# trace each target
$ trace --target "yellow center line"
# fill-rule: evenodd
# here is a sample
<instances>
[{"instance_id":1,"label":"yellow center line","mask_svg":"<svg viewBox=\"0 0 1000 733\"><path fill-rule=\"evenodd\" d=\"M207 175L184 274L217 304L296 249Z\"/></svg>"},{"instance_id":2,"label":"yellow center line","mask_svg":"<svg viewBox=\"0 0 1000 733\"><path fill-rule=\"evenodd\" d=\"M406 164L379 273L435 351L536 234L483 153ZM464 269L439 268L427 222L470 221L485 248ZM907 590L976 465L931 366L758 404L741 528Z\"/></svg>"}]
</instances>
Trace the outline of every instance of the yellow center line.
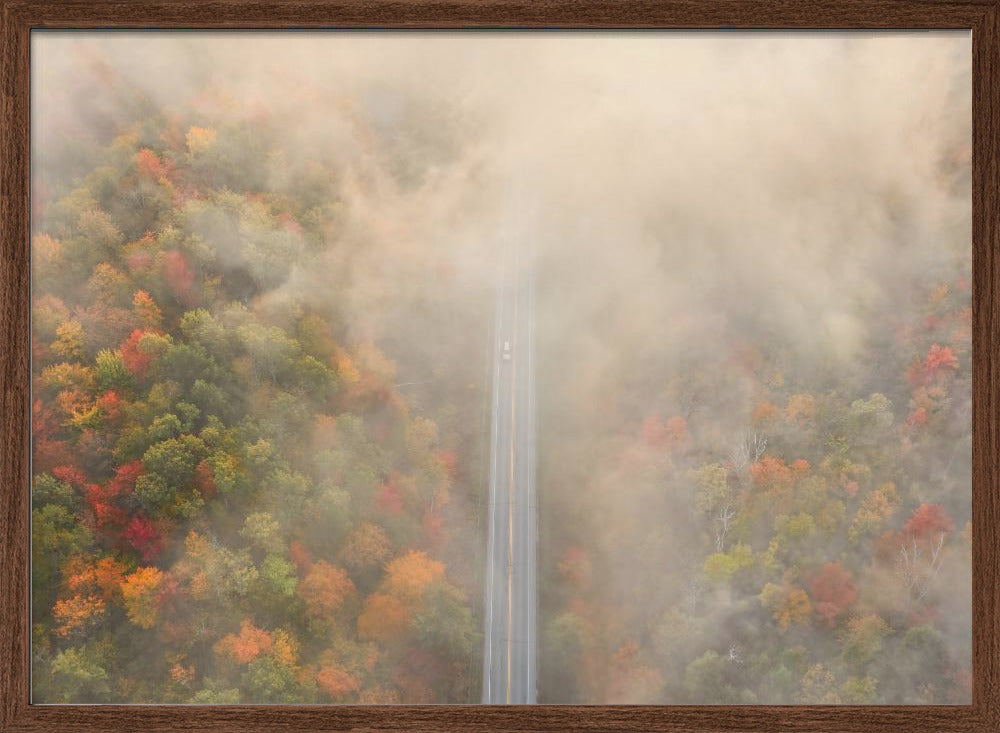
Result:
<instances>
[{"instance_id":1,"label":"yellow center line","mask_svg":"<svg viewBox=\"0 0 1000 733\"><path fill-rule=\"evenodd\" d=\"M512 610L513 600L512 596L513 580L513 521L514 495L516 487L515 467L516 425L516 406L517 402L516 381L517 373L516 369L517 359L516 349L518 320L518 291L517 249L515 244L514 296L514 312L511 337L512 347L511 372L511 417L509 463L508 522L508 582L507 605L507 683L506 702L511 703L512 670L512 635L513 629Z\"/></svg>"}]
</instances>

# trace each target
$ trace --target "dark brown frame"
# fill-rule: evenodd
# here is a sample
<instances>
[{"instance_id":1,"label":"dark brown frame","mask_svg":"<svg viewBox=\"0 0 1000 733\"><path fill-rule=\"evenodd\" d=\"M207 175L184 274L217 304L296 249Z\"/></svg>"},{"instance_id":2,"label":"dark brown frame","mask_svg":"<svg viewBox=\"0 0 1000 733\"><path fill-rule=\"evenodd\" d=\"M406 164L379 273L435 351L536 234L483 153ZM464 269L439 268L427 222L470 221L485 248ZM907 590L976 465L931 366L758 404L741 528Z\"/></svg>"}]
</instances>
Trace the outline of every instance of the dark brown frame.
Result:
<instances>
[{"instance_id":1,"label":"dark brown frame","mask_svg":"<svg viewBox=\"0 0 1000 733\"><path fill-rule=\"evenodd\" d=\"M292 0L261 2L250 0L0 0L0 348L0 697L0 731L216 730L220 731L445 730L488 731L588 729L606 731L875 731L969 733L1000 731L1000 353L1000 283L997 260L1000 237L1000 171L997 158L1000 129L1000 44L997 0L398 0ZM964 28L973 33L973 617L973 703L968 706L375 706L33 706L29 704L29 331L29 35L34 28L603 28Z\"/></svg>"}]
</instances>

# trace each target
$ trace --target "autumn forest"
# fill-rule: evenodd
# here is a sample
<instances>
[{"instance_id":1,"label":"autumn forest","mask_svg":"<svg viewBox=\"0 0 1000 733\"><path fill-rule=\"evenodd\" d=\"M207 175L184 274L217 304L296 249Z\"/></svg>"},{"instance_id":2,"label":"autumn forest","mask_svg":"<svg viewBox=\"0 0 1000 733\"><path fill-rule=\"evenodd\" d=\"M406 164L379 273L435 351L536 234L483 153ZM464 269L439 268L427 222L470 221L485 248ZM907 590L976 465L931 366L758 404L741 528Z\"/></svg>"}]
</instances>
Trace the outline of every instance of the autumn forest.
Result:
<instances>
[{"instance_id":1,"label":"autumn forest","mask_svg":"<svg viewBox=\"0 0 1000 733\"><path fill-rule=\"evenodd\" d=\"M763 34L755 40L548 37L481 43L460 34L424 55L429 36L274 38L260 51L244 33L217 42L175 34L36 39L32 145L32 698L35 703L371 704L480 702L496 258L510 180L532 187L539 209L519 230L537 230L538 701L551 704L967 704L971 698L971 286L968 36L818 39L814 50Z\"/></svg>"}]
</instances>

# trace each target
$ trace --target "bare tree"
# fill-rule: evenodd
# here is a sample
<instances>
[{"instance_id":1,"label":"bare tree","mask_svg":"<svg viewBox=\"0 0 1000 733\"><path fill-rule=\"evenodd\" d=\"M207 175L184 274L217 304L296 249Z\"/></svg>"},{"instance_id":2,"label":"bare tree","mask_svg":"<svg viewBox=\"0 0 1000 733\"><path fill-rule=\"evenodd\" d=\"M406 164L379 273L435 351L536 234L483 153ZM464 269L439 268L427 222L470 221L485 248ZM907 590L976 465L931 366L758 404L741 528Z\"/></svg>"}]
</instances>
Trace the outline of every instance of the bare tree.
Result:
<instances>
[{"instance_id":1,"label":"bare tree","mask_svg":"<svg viewBox=\"0 0 1000 733\"><path fill-rule=\"evenodd\" d=\"M918 602L922 601L926 596L941 566L941 556L946 534L941 532L935 540L929 540L926 549L920 545L915 537L901 541L897 562L898 572L904 580L913 599Z\"/></svg>"},{"instance_id":2,"label":"bare tree","mask_svg":"<svg viewBox=\"0 0 1000 733\"><path fill-rule=\"evenodd\" d=\"M717 553L721 553L725 551L725 543L726 537L730 528L730 522L736 515L738 510L736 504L737 499L735 495L731 493L729 499L720 509L716 519L718 525L715 544Z\"/></svg>"},{"instance_id":3,"label":"bare tree","mask_svg":"<svg viewBox=\"0 0 1000 733\"><path fill-rule=\"evenodd\" d=\"M749 429L743 433L731 455L732 473L728 482L728 489L725 501L720 505L716 520L718 526L716 540L716 552L724 552L726 537L730 529L731 523L740 510L742 502L742 490L749 478L749 468L763 456L767 443L766 437Z\"/></svg>"},{"instance_id":4,"label":"bare tree","mask_svg":"<svg viewBox=\"0 0 1000 733\"><path fill-rule=\"evenodd\" d=\"M731 662L738 665L742 664L743 660L739 644L734 641L729 647L727 659Z\"/></svg>"},{"instance_id":5,"label":"bare tree","mask_svg":"<svg viewBox=\"0 0 1000 733\"><path fill-rule=\"evenodd\" d=\"M759 461L767 445L765 437L748 429L740 438L732 453L728 466L722 463L708 464L692 473L697 485L696 507L713 522L715 529L715 549L717 553L725 553L727 536L744 503L744 498L750 477L749 469L752 464Z\"/></svg>"},{"instance_id":6,"label":"bare tree","mask_svg":"<svg viewBox=\"0 0 1000 733\"><path fill-rule=\"evenodd\" d=\"M742 477L752 464L758 462L763 455L767 445L766 437L749 429L744 432L732 454L730 459L736 472Z\"/></svg>"}]
</instances>

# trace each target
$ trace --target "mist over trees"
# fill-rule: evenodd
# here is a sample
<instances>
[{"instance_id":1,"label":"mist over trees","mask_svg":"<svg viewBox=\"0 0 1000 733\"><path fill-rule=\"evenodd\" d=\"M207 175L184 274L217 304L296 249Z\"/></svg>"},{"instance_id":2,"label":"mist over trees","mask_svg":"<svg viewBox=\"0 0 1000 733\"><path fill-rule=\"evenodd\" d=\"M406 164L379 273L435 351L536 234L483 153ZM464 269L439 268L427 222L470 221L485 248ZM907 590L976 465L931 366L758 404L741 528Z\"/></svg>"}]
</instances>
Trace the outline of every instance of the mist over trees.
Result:
<instances>
[{"instance_id":1,"label":"mist over trees","mask_svg":"<svg viewBox=\"0 0 1000 733\"><path fill-rule=\"evenodd\" d=\"M128 74L120 56L87 42L59 47L43 56L34 199L33 282L33 699L37 702L311 703L473 702L479 695L479 509L484 343L458 352L446 329L477 326L492 298L464 292L461 278L435 262L395 221L429 195L420 188L434 161L450 161L457 153L430 140L426 154L379 126L377 111L326 101L321 111L365 145L363 157L351 150L305 156L294 121L200 78L166 98ZM388 91L401 128L429 135L422 101ZM74 82L98 95L69 110L57 90ZM425 213L416 225L440 227Z\"/></svg>"},{"instance_id":2,"label":"mist over trees","mask_svg":"<svg viewBox=\"0 0 1000 733\"><path fill-rule=\"evenodd\" d=\"M949 704L971 700L971 358L970 99L967 37L815 39L776 35L759 44L687 39L694 70L637 73L644 94L659 78L663 97L642 103L625 89L607 88L608 97L633 101L645 115L626 121L612 105L566 133L579 152L574 170L602 171L602 182L559 188L572 202L543 225L568 232L564 242L549 242L539 273L539 469L542 636L539 701L554 703L762 704ZM603 134L602 115L629 128L628 140Z\"/></svg>"},{"instance_id":3,"label":"mist over trees","mask_svg":"<svg viewBox=\"0 0 1000 733\"><path fill-rule=\"evenodd\" d=\"M536 232L538 300L539 701L550 703L967 703L971 698L971 407L970 42L967 34L136 34L36 35L32 54L33 702L306 703L465 703L479 701L490 377L497 262L505 219L532 216L515 230ZM510 202L532 200L530 216Z\"/></svg>"}]
</instances>

